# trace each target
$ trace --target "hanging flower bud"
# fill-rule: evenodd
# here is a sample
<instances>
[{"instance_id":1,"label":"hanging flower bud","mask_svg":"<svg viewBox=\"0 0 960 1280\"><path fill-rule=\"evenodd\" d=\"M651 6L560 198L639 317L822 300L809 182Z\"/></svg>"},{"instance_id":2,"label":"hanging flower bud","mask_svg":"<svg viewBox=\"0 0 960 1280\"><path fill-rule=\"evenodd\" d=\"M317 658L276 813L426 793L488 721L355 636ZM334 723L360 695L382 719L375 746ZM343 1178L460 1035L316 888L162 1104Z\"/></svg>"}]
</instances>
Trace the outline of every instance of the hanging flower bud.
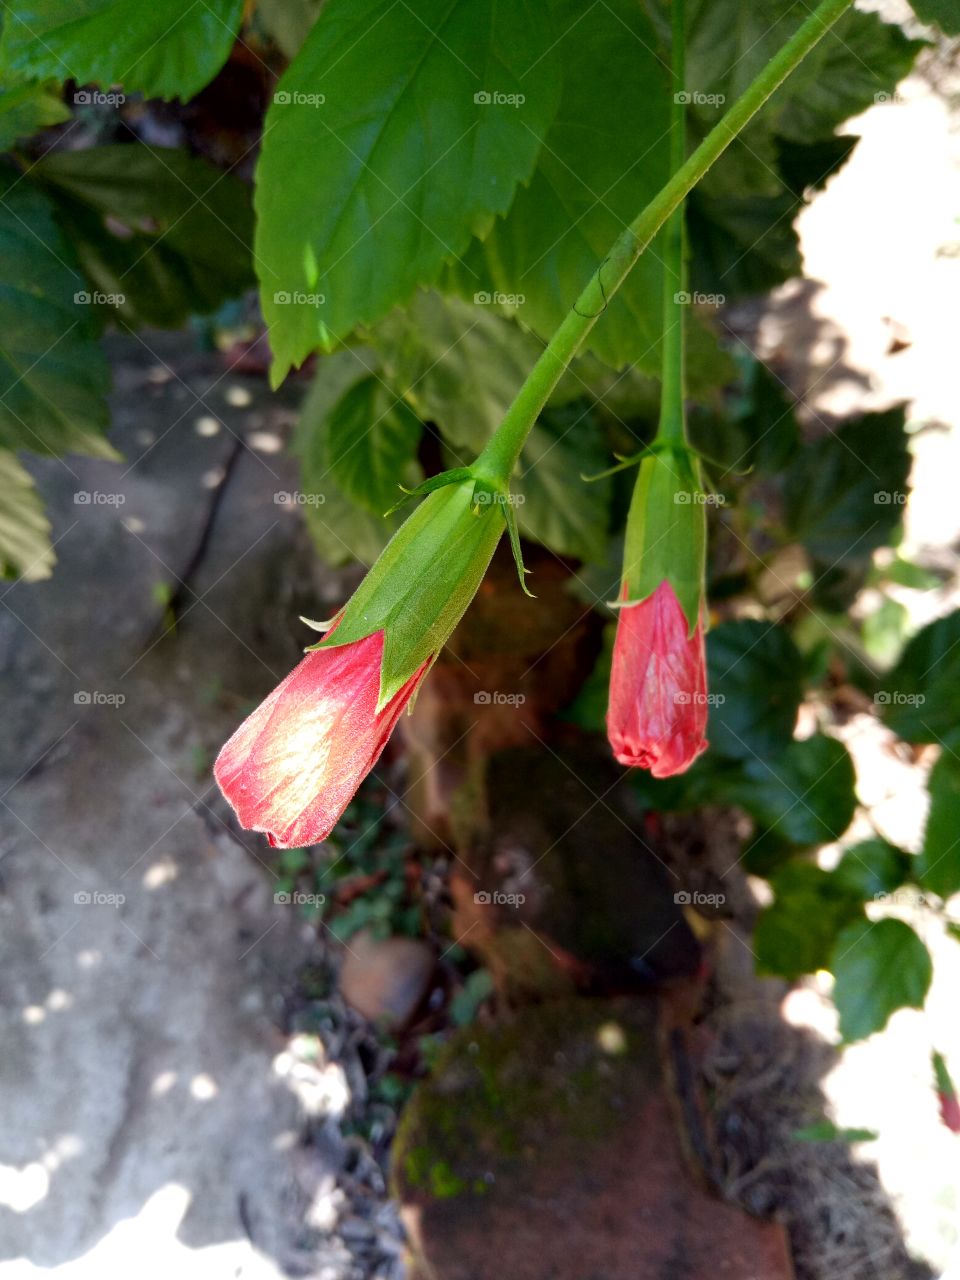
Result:
<instances>
[{"instance_id":1,"label":"hanging flower bud","mask_svg":"<svg viewBox=\"0 0 960 1280\"><path fill-rule=\"evenodd\" d=\"M275 847L298 847L325 839L381 753L404 708L475 594L505 525L502 504L490 500L490 489L470 476L465 479L458 478L434 490L398 531L325 637L247 719L222 749L214 769L217 781L244 827L265 832Z\"/></svg>"},{"instance_id":2,"label":"hanging flower bud","mask_svg":"<svg viewBox=\"0 0 960 1280\"><path fill-rule=\"evenodd\" d=\"M960 1133L960 1101L944 1058L939 1052L934 1051L932 1057L940 1115L943 1124L954 1133Z\"/></svg>"},{"instance_id":3,"label":"hanging flower bud","mask_svg":"<svg viewBox=\"0 0 960 1280\"><path fill-rule=\"evenodd\" d=\"M616 759L627 766L648 768L658 779L685 771L706 747L707 696L703 628L703 593L705 518L696 460L684 444L657 447L642 462L629 514L607 718L608 737Z\"/></svg>"},{"instance_id":4,"label":"hanging flower bud","mask_svg":"<svg viewBox=\"0 0 960 1280\"><path fill-rule=\"evenodd\" d=\"M377 712L384 641L382 631L340 648L310 652L235 732L220 752L213 771L217 781L244 828L266 833L272 846L287 848L319 843L329 835L364 778L377 761L399 717L429 664L425 662L383 709Z\"/></svg>"},{"instance_id":5,"label":"hanging flower bud","mask_svg":"<svg viewBox=\"0 0 960 1280\"><path fill-rule=\"evenodd\" d=\"M616 759L624 765L649 769L654 777L662 778L684 771L707 746L705 736L707 709L703 628L699 622L691 637L688 633L687 623L671 584L665 580L647 600L620 609L613 655L607 722L609 740Z\"/></svg>"}]
</instances>

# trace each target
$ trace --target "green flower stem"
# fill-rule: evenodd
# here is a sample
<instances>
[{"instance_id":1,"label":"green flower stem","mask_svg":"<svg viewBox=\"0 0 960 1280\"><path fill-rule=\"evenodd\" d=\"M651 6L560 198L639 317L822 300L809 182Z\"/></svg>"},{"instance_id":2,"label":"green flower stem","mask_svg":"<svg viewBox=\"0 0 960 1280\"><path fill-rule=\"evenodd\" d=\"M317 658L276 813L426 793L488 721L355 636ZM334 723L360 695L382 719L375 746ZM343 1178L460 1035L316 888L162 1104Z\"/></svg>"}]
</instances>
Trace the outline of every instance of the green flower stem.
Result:
<instances>
[{"instance_id":1,"label":"green flower stem","mask_svg":"<svg viewBox=\"0 0 960 1280\"><path fill-rule=\"evenodd\" d=\"M569 363L642 252L681 202L796 66L850 6L853 0L822 0L787 43L778 52L654 198L620 235L537 361L497 429L471 469L475 475L502 489L506 489L529 431Z\"/></svg>"},{"instance_id":2,"label":"green flower stem","mask_svg":"<svg viewBox=\"0 0 960 1280\"><path fill-rule=\"evenodd\" d=\"M661 405L657 439L663 443L685 443L686 435L684 416L685 383L684 374L684 303L678 299L685 287L684 256L684 199L682 198L666 222L663 246L663 330L661 350ZM685 77L685 0L672 0L671 80L672 94L670 113L670 172L672 176L682 168L686 153L685 104L682 97Z\"/></svg>"}]
</instances>

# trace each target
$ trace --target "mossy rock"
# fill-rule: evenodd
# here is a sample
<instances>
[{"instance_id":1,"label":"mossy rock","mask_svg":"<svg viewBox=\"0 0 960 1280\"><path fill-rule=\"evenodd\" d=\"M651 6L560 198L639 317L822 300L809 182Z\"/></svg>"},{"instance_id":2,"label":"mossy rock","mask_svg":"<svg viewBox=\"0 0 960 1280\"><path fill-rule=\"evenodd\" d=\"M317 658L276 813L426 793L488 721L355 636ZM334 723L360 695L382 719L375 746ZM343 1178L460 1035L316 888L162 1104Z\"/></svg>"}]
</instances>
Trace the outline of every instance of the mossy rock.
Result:
<instances>
[{"instance_id":1,"label":"mossy rock","mask_svg":"<svg viewBox=\"0 0 960 1280\"><path fill-rule=\"evenodd\" d=\"M451 1039L430 1080L417 1088L405 1111L393 1151L393 1190L401 1202L416 1257L414 1274L424 1280L490 1280L490 1276L535 1280L694 1280L723 1273L725 1280L789 1280L784 1233L774 1225L758 1223L707 1194L684 1166L656 1049L656 1007L652 996L599 1001L576 998L535 1005L493 1029L466 1028Z\"/></svg>"}]
</instances>

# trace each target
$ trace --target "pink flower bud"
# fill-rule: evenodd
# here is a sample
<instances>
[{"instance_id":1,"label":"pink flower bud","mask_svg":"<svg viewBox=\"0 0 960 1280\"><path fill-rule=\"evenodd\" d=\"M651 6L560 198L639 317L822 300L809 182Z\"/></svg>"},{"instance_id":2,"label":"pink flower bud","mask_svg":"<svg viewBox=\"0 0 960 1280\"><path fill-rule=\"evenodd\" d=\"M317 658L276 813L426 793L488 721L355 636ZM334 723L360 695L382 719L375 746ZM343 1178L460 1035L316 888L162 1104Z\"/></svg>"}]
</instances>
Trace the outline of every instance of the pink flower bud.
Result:
<instances>
[{"instance_id":1,"label":"pink flower bud","mask_svg":"<svg viewBox=\"0 0 960 1280\"><path fill-rule=\"evenodd\" d=\"M665 579L647 599L620 608L613 654L607 720L608 737L616 759L626 766L648 768L655 777L662 778L685 771L707 746L704 735L707 718L705 657L702 620L690 637L687 621L671 584Z\"/></svg>"},{"instance_id":2,"label":"pink flower bud","mask_svg":"<svg viewBox=\"0 0 960 1280\"><path fill-rule=\"evenodd\" d=\"M216 780L244 828L267 833L271 846L292 849L326 840L365 776L372 769L429 663L425 662L379 713L377 709L385 635L379 631L343 646L311 651L235 732L219 753L214 769Z\"/></svg>"}]
</instances>

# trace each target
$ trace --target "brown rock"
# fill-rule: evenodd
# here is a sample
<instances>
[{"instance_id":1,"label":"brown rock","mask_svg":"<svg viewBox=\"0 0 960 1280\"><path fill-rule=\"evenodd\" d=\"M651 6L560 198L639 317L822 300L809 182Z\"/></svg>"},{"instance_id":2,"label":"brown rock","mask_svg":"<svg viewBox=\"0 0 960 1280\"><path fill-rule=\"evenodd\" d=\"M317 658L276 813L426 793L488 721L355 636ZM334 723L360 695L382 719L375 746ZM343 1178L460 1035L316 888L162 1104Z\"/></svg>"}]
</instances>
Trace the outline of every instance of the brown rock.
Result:
<instances>
[{"instance_id":1,"label":"brown rock","mask_svg":"<svg viewBox=\"0 0 960 1280\"><path fill-rule=\"evenodd\" d=\"M754 1219L705 1191L684 1166L657 1057L654 1005L644 1000L587 1001L550 1002L491 1032L467 1028L450 1045L433 1078L418 1089L406 1111L394 1150L394 1183L417 1258L417 1275L435 1280L487 1280L494 1275L523 1280L788 1280L793 1274L783 1227Z\"/></svg>"},{"instance_id":2,"label":"brown rock","mask_svg":"<svg viewBox=\"0 0 960 1280\"><path fill-rule=\"evenodd\" d=\"M435 967L434 953L424 941L398 936L376 939L368 931L361 931L346 943L346 953L339 977L340 991L347 1003L372 1022L381 1022L394 1029L404 1026L410 1019L426 993Z\"/></svg>"}]
</instances>

